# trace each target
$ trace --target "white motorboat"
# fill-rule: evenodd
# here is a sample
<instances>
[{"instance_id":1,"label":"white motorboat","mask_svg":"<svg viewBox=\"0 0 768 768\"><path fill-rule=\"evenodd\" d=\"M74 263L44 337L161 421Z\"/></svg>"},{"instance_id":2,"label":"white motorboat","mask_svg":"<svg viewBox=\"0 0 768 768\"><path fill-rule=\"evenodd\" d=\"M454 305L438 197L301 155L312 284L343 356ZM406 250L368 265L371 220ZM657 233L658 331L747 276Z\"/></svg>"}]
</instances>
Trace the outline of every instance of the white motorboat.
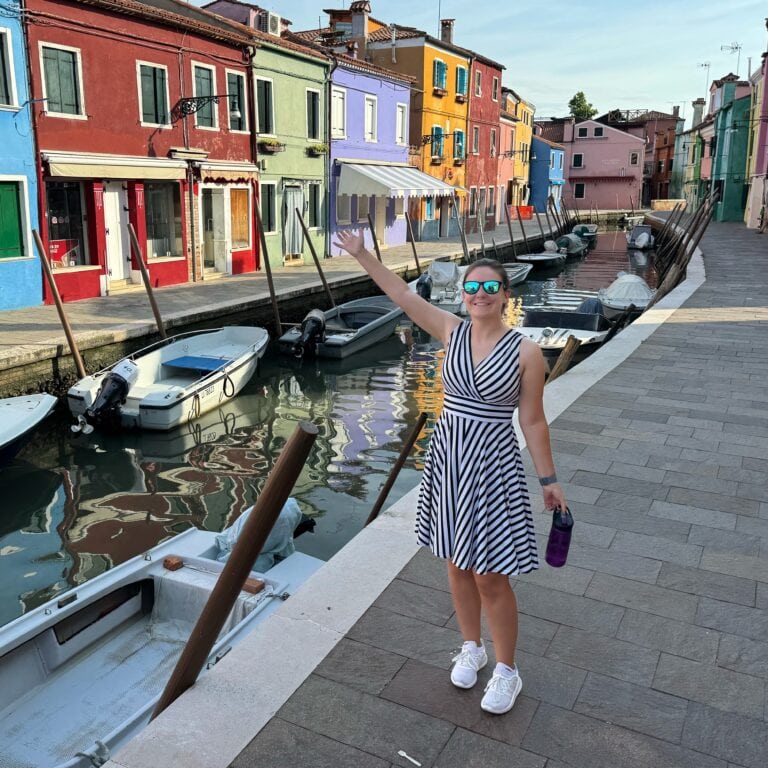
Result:
<instances>
[{"instance_id":1,"label":"white motorboat","mask_svg":"<svg viewBox=\"0 0 768 768\"><path fill-rule=\"evenodd\" d=\"M571 258L583 257L587 252L589 247L587 241L572 233L563 235L555 241L558 248L561 253L565 253L566 257Z\"/></svg>"},{"instance_id":2,"label":"white motorboat","mask_svg":"<svg viewBox=\"0 0 768 768\"><path fill-rule=\"evenodd\" d=\"M603 306L603 312L606 318L610 320L628 309L633 304L635 308L633 315L638 315L642 313L655 293L641 276L633 274L620 273L618 277L606 288L599 289L597 297Z\"/></svg>"},{"instance_id":3,"label":"white motorboat","mask_svg":"<svg viewBox=\"0 0 768 768\"><path fill-rule=\"evenodd\" d=\"M555 251L545 251L543 252L517 255L517 262L529 264L534 268L544 269L562 266L566 260L566 255Z\"/></svg>"},{"instance_id":4,"label":"white motorboat","mask_svg":"<svg viewBox=\"0 0 768 768\"><path fill-rule=\"evenodd\" d=\"M104 763L146 725L178 658L222 570L231 545L228 535L190 529L77 587L60 594L0 629L0 740L3 765L48 768L91 768ZM324 564L320 560L295 551L292 540L285 540L285 524L278 530L281 521L293 520L286 505L258 561L274 562L274 552L286 557L262 571L254 569L245 590L241 592L203 668L203 674ZM183 566L171 571L163 561L172 554L181 557Z\"/></svg>"},{"instance_id":5,"label":"white motorboat","mask_svg":"<svg viewBox=\"0 0 768 768\"><path fill-rule=\"evenodd\" d=\"M588 243L589 246L594 246L596 242L598 234L598 224L581 223L573 227L572 233Z\"/></svg>"},{"instance_id":6,"label":"white motorboat","mask_svg":"<svg viewBox=\"0 0 768 768\"><path fill-rule=\"evenodd\" d=\"M385 295L352 300L327 311L313 309L304 318L300 326L290 329L279 338L279 351L301 357L308 353L331 358L345 358L385 340L393 334L404 312Z\"/></svg>"},{"instance_id":7,"label":"white motorboat","mask_svg":"<svg viewBox=\"0 0 768 768\"><path fill-rule=\"evenodd\" d=\"M88 431L94 426L168 430L194 420L236 395L253 375L267 348L269 337L266 330L258 327L232 326L214 330L181 334L149 346L107 368L82 379L68 390L67 399L70 410L79 422L73 429Z\"/></svg>"},{"instance_id":8,"label":"white motorboat","mask_svg":"<svg viewBox=\"0 0 768 768\"><path fill-rule=\"evenodd\" d=\"M571 363L576 364L593 352L604 342L611 328L610 323L599 313L584 313L572 311L544 310L526 310L523 317L522 325L515 330L537 343L550 367L555 363L571 335L579 340L580 345Z\"/></svg>"},{"instance_id":9,"label":"white motorboat","mask_svg":"<svg viewBox=\"0 0 768 768\"><path fill-rule=\"evenodd\" d=\"M455 314L463 313L462 282L467 267L463 267L452 261L433 261L429 265L427 270L416 280L409 282L409 288L436 306L449 312Z\"/></svg>"},{"instance_id":10,"label":"white motorboat","mask_svg":"<svg viewBox=\"0 0 768 768\"><path fill-rule=\"evenodd\" d=\"M651 226L641 224L633 226L631 230L626 233L627 245L628 249L639 250L645 250L654 248L655 242L655 238L653 234L653 230Z\"/></svg>"},{"instance_id":11,"label":"white motorboat","mask_svg":"<svg viewBox=\"0 0 768 768\"><path fill-rule=\"evenodd\" d=\"M533 268L533 265L529 263L516 263L510 264L504 263L504 267L508 277L510 287L518 285L524 282Z\"/></svg>"},{"instance_id":12,"label":"white motorboat","mask_svg":"<svg viewBox=\"0 0 768 768\"><path fill-rule=\"evenodd\" d=\"M51 413L57 402L57 397L46 393L0 399L0 467L9 464L25 444L39 424Z\"/></svg>"}]
</instances>

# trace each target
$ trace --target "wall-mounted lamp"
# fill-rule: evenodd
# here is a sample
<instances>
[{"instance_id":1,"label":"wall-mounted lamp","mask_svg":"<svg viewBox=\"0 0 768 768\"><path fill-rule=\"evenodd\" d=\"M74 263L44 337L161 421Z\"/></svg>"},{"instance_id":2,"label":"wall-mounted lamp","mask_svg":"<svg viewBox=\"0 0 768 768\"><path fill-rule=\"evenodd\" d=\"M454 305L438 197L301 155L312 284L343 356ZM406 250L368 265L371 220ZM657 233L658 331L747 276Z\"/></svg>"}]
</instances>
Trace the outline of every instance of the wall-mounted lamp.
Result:
<instances>
[{"instance_id":1,"label":"wall-mounted lamp","mask_svg":"<svg viewBox=\"0 0 768 768\"><path fill-rule=\"evenodd\" d=\"M242 117L239 108L239 99L237 94L217 94L213 95L181 98L174 106L171 111L173 122L177 121L182 118L195 113L204 107L212 103L218 104L220 98L231 98L235 101L234 105L230 101L230 114L233 119L238 120Z\"/></svg>"}]
</instances>

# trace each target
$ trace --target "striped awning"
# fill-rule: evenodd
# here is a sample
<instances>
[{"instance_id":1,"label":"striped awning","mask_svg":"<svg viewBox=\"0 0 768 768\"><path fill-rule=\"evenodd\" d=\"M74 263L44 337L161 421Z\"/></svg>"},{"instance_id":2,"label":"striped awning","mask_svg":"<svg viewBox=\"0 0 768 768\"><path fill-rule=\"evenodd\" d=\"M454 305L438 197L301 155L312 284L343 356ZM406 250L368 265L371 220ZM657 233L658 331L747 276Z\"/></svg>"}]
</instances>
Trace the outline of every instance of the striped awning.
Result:
<instances>
[{"instance_id":1,"label":"striped awning","mask_svg":"<svg viewBox=\"0 0 768 768\"><path fill-rule=\"evenodd\" d=\"M411 166L406 166L353 163L342 163L337 192L341 195L361 195L400 198L404 197L443 196L452 196L457 193L454 187Z\"/></svg>"}]
</instances>

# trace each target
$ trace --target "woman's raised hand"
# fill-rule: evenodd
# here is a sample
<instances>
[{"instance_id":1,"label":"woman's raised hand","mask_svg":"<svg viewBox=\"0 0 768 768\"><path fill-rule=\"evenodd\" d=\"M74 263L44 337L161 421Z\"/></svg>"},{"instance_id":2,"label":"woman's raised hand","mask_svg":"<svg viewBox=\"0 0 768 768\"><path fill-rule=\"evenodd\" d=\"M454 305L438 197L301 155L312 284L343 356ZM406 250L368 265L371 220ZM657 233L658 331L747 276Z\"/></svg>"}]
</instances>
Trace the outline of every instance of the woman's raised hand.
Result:
<instances>
[{"instance_id":1,"label":"woman's raised hand","mask_svg":"<svg viewBox=\"0 0 768 768\"><path fill-rule=\"evenodd\" d=\"M361 231L341 231L337 233L337 239L334 243L334 245L344 250L352 256L358 258L365 252L364 239L363 235Z\"/></svg>"}]
</instances>

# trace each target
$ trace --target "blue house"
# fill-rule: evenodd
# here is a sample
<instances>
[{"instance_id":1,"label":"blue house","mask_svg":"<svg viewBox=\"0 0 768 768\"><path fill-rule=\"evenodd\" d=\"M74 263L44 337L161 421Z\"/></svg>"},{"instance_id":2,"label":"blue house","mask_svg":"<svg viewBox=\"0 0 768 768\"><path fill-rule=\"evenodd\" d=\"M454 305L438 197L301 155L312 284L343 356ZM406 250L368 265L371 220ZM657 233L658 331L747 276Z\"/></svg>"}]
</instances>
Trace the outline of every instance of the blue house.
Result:
<instances>
[{"instance_id":1,"label":"blue house","mask_svg":"<svg viewBox=\"0 0 768 768\"><path fill-rule=\"evenodd\" d=\"M37 207L37 190L33 131L30 118L29 87L27 78L26 49L20 20L21 10L18 0L8 0L17 9L15 13L4 14L0 20L0 137L0 238L0 310L34 306L42 303L41 269L32 239L32 229L38 228Z\"/></svg>"},{"instance_id":2,"label":"blue house","mask_svg":"<svg viewBox=\"0 0 768 768\"><path fill-rule=\"evenodd\" d=\"M548 212L548 199L552 196L556 210L560 210L563 187L565 183L564 174L564 148L560 145L535 135L532 138L530 172L530 203L534 208L536 212L543 213Z\"/></svg>"}]
</instances>

